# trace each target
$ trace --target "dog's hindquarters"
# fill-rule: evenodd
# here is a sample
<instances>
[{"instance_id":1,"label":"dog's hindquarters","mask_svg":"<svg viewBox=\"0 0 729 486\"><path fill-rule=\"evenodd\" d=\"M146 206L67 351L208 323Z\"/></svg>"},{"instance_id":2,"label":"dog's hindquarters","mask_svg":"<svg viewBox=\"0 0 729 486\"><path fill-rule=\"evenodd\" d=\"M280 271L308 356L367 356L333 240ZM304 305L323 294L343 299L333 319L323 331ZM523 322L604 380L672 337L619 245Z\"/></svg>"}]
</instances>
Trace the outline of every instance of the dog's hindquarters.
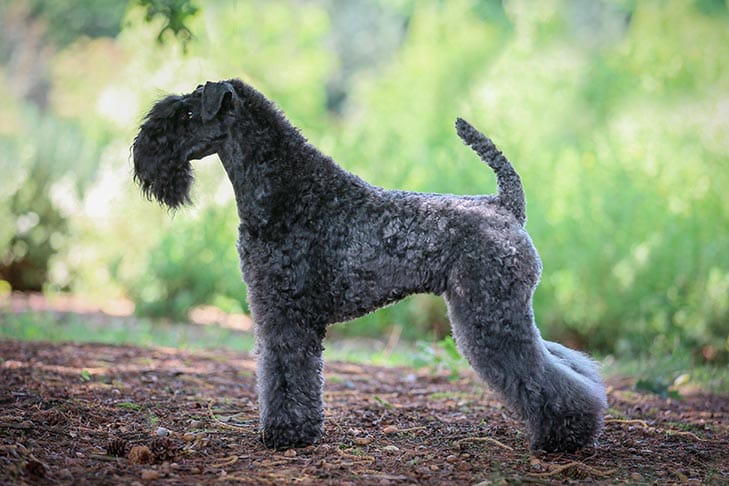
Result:
<instances>
[{"instance_id":1,"label":"dog's hindquarters","mask_svg":"<svg viewBox=\"0 0 729 486\"><path fill-rule=\"evenodd\" d=\"M498 239L484 239L480 253L464 254L450 273L445 296L455 339L461 351L480 376L512 406L526 423L532 448L550 451L570 451L592 445L600 430L606 403L604 386L594 363L582 354L557 344L544 341L535 325L532 307L532 298L541 270L539 258L525 231L514 228Z\"/></svg>"}]
</instances>

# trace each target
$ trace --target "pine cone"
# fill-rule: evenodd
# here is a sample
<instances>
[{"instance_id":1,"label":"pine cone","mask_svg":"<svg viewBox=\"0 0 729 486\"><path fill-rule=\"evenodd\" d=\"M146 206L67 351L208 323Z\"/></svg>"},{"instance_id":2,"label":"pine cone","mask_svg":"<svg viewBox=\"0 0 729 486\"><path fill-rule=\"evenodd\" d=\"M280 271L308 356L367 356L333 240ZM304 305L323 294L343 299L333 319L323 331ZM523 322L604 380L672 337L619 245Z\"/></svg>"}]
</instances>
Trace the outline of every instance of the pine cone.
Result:
<instances>
[{"instance_id":1,"label":"pine cone","mask_svg":"<svg viewBox=\"0 0 729 486\"><path fill-rule=\"evenodd\" d=\"M106 452L108 456L122 457L126 456L126 450L128 444L126 440L118 438L114 438L109 440L106 447Z\"/></svg>"},{"instance_id":2,"label":"pine cone","mask_svg":"<svg viewBox=\"0 0 729 486\"><path fill-rule=\"evenodd\" d=\"M50 409L42 412L42 416L45 421L48 425L53 426L61 424L65 424L67 421L67 417L60 411L54 408L55 409Z\"/></svg>"},{"instance_id":3,"label":"pine cone","mask_svg":"<svg viewBox=\"0 0 729 486\"><path fill-rule=\"evenodd\" d=\"M150 443L149 447L152 452L159 461L171 460L176 456L177 448L169 437L155 437Z\"/></svg>"},{"instance_id":4,"label":"pine cone","mask_svg":"<svg viewBox=\"0 0 729 486\"><path fill-rule=\"evenodd\" d=\"M127 457L130 462L134 464L152 464L156 460L155 456L147 446L141 445L134 445L130 450Z\"/></svg>"},{"instance_id":5,"label":"pine cone","mask_svg":"<svg viewBox=\"0 0 729 486\"><path fill-rule=\"evenodd\" d=\"M24 469L28 474L37 478L45 478L47 473L46 468L44 464L34 459L32 459L24 464Z\"/></svg>"}]
</instances>

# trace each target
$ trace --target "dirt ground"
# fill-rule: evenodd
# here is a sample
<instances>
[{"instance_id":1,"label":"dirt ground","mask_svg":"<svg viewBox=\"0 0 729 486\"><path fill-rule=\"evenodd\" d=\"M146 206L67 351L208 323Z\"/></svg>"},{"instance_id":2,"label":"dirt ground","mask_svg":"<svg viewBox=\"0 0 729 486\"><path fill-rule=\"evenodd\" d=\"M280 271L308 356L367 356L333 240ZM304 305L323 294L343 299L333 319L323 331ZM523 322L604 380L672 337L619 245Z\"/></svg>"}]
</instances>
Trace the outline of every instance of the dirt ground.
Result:
<instances>
[{"instance_id":1,"label":"dirt ground","mask_svg":"<svg viewBox=\"0 0 729 486\"><path fill-rule=\"evenodd\" d=\"M472 374L465 374L455 381L423 371L334 363L326 364L326 423L324 439L313 447L284 451L266 450L258 440L253 357L225 351L189 352L174 349L0 341L0 483L5 484L233 484L466 484L599 482L604 483L729 483L729 398L698 393L678 400L636 393L628 380L610 382L610 411L598 446L572 455L531 455L519 423Z\"/></svg>"}]
</instances>

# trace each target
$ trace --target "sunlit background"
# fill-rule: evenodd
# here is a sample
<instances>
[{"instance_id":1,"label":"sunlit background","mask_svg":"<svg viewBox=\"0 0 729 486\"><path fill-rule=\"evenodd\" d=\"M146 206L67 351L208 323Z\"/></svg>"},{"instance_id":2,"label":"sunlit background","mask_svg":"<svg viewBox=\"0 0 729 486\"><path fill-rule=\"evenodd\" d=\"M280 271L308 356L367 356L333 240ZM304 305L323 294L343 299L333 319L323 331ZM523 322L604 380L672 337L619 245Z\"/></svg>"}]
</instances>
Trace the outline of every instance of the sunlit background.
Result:
<instances>
[{"instance_id":1,"label":"sunlit background","mask_svg":"<svg viewBox=\"0 0 729 486\"><path fill-rule=\"evenodd\" d=\"M144 113L163 94L188 92L204 81L238 77L256 86L278 105L315 145L367 181L388 188L482 195L495 190L494 176L456 136L452 124L461 115L492 137L521 173L528 199L528 228L544 262L544 273L534 301L538 325L546 337L617 359L670 355L683 357L682 363L725 366L729 358L729 12L725 0L663 1L607 0L460 0L438 1L392 0L222 1L11 0L0 4L0 171L0 293L33 292L79 296L104 308L117 303L140 318L164 318L163 322L185 322L202 309L222 320L233 314L245 328L246 301L234 244L237 226L232 190L215 155L195 164L194 206L171 213L144 199L132 181L129 148ZM336 335L388 336L407 341L443 339L449 332L445 308L438 297L418 296L333 331ZM26 321L0 313L4 337L28 337Z\"/></svg>"}]
</instances>

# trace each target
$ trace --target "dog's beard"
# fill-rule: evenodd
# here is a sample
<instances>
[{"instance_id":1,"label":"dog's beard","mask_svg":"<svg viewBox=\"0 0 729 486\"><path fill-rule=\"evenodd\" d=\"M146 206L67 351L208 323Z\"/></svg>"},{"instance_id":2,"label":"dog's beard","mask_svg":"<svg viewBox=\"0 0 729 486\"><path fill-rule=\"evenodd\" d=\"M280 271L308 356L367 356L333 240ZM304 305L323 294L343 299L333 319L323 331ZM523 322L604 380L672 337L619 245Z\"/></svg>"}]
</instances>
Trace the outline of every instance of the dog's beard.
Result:
<instances>
[{"instance_id":1,"label":"dog's beard","mask_svg":"<svg viewBox=\"0 0 729 486\"><path fill-rule=\"evenodd\" d=\"M133 148L134 160L134 179L139 185L144 195L149 199L154 199L171 209L175 209L191 202L189 195L193 179L193 170L189 161L171 158L170 155L160 157L160 151L155 151L154 157L144 153L139 144L135 143Z\"/></svg>"}]
</instances>

